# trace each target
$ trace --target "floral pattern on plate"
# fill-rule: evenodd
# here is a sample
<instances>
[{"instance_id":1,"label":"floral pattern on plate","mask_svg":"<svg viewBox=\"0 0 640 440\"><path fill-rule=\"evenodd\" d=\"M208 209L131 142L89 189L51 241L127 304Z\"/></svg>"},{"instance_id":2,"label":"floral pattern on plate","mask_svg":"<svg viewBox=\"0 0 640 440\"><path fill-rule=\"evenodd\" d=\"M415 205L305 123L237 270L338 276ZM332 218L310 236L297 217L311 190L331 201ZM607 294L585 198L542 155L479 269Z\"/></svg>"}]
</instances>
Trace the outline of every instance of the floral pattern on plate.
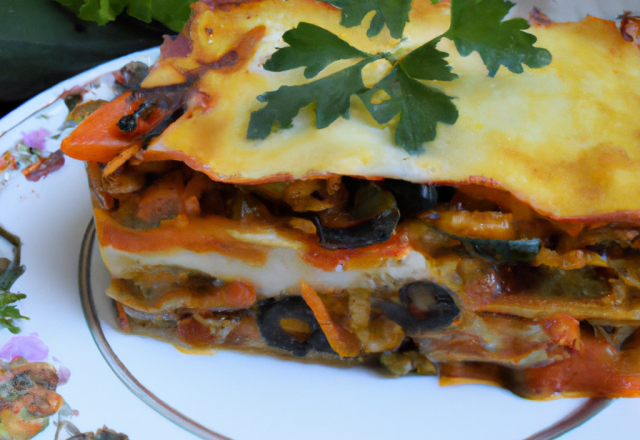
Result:
<instances>
[{"instance_id":1,"label":"floral pattern on plate","mask_svg":"<svg viewBox=\"0 0 640 440\"><path fill-rule=\"evenodd\" d=\"M46 428L49 423L49 417L55 414L63 405L63 397L56 392L57 386L67 382L70 372L62 366L58 369L48 362L44 362L48 355L49 350L39 338L37 334L33 334L26 336L16 336L10 339L0 350L0 439L29 440Z\"/></svg>"}]
</instances>

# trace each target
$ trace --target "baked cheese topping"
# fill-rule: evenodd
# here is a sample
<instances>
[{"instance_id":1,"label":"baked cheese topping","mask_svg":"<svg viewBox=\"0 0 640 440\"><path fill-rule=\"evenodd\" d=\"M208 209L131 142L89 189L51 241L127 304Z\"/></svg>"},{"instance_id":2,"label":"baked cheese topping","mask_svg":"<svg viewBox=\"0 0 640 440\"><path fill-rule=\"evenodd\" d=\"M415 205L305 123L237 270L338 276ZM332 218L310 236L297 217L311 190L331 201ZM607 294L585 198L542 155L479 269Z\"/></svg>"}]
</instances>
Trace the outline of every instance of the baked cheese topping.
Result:
<instances>
[{"instance_id":1,"label":"baked cheese topping","mask_svg":"<svg viewBox=\"0 0 640 440\"><path fill-rule=\"evenodd\" d=\"M309 0L265 0L209 9L202 3L188 29L195 48L188 57L162 59L145 84L149 86L184 81L183 73L216 60L236 47L245 56L232 68L207 71L197 85L204 99L193 99L187 112L148 148L147 159L172 158L184 160L192 167L205 172L215 180L246 183L297 179L332 174L372 178L391 177L418 182L472 183L503 188L551 218L571 220L640 220L640 120L634 116L640 113L640 51L634 43L625 41L613 23L590 17L581 22L533 26L529 31L539 39L535 45L549 49L554 59L549 66L515 75L503 68L491 79L478 54L460 58L451 41L443 39L437 48L451 53L448 59L459 79L438 84L449 96L453 96L460 115L455 125L438 124L437 138L419 155L411 155L394 145L392 129L376 124L357 97L352 99L351 119L340 119L326 129L315 129L313 108L305 108L294 120L293 127L275 132L265 140L246 140L250 114L264 106L256 97L281 86L307 83L301 68L285 72L269 72L261 67L276 49L284 46L281 34L303 21L324 27L357 48L372 52L412 50L445 31L449 23L448 5L415 2L403 41L393 40L386 29L378 36L368 40L362 27L348 29L340 26L340 10ZM384 59L363 73L365 85L380 77L391 67ZM319 75L323 77L358 60L335 63ZM217 29L212 36L205 29Z\"/></svg>"},{"instance_id":2,"label":"baked cheese topping","mask_svg":"<svg viewBox=\"0 0 640 440\"><path fill-rule=\"evenodd\" d=\"M247 140L250 114L265 107L256 97L285 85L308 84L300 68L276 74L262 67L283 44L283 33L305 22L318 25L361 50L398 59L443 33L450 25L449 3L415 2L402 42L390 37L387 29L369 40L363 27L342 28L338 9L314 0L266 0L237 4L195 3L194 15L179 38L163 47L161 59L151 69L133 62L114 74L122 92L111 102L99 107L63 143L65 153L86 160L98 240L112 279L107 295L115 300L121 329L160 338L187 349L226 347L340 362L378 360L395 374L439 374L443 383L490 382L532 399L565 396L640 396L640 191L638 167L640 148L639 98L640 50L611 23L590 17L578 23L554 24L536 11L536 44L552 52L552 64L516 75L502 69L491 79L478 54L460 58L449 39L439 41L459 79L434 85L453 98L460 117L454 125L438 124L436 139L414 156L394 144L395 117L387 127L377 124L358 98L352 98L350 117L316 130L313 105L302 110L290 126L278 127L263 140ZM389 72L390 64L383 57L362 69L363 83L370 88ZM320 78L359 61L333 62ZM475 0L455 0L454 16L472 5ZM502 2L482 0L490 8Z\"/></svg>"}]
</instances>

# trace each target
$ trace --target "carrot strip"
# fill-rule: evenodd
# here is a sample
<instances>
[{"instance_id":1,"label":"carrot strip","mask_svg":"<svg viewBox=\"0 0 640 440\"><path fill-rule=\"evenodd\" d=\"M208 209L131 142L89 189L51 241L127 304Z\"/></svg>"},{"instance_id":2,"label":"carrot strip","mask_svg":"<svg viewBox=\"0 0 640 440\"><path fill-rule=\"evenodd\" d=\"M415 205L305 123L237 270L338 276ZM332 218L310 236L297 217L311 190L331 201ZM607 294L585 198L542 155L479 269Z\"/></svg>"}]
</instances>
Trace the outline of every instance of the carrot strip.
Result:
<instances>
[{"instance_id":1,"label":"carrot strip","mask_svg":"<svg viewBox=\"0 0 640 440\"><path fill-rule=\"evenodd\" d=\"M339 326L333 321L324 304L315 290L305 281L300 281L302 296L313 312L315 317L326 336L332 349L342 357L353 357L359 355L361 350L361 344L357 337L350 331L343 327Z\"/></svg>"},{"instance_id":2,"label":"carrot strip","mask_svg":"<svg viewBox=\"0 0 640 440\"><path fill-rule=\"evenodd\" d=\"M128 317L121 303L116 301L116 306L118 314L118 322L122 330L126 333L130 333L131 329L128 321Z\"/></svg>"},{"instance_id":3,"label":"carrot strip","mask_svg":"<svg viewBox=\"0 0 640 440\"><path fill-rule=\"evenodd\" d=\"M38 161L30 165L26 168L22 170L23 176L27 177L37 169L41 166L44 161L44 158L40 158Z\"/></svg>"},{"instance_id":4,"label":"carrot strip","mask_svg":"<svg viewBox=\"0 0 640 440\"><path fill-rule=\"evenodd\" d=\"M142 145L139 143L135 143L130 146L124 149L105 166L102 173L102 177L107 177L113 173L132 157L136 154L142 149Z\"/></svg>"},{"instance_id":5,"label":"carrot strip","mask_svg":"<svg viewBox=\"0 0 640 440\"><path fill-rule=\"evenodd\" d=\"M45 158L41 158L39 161L25 169L22 172L28 181L35 182L55 171L61 168L65 162L64 155L60 149Z\"/></svg>"}]
</instances>

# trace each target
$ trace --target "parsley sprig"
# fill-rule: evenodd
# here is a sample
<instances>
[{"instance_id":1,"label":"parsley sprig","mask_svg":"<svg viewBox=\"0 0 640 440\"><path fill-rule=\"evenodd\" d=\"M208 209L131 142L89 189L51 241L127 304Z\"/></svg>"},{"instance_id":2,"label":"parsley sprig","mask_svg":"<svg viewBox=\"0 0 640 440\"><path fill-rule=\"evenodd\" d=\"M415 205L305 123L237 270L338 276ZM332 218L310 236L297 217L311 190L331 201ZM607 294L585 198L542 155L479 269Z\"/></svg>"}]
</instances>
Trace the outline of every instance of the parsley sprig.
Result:
<instances>
[{"instance_id":1,"label":"parsley sprig","mask_svg":"<svg viewBox=\"0 0 640 440\"><path fill-rule=\"evenodd\" d=\"M490 78L494 76L502 64L514 73L523 73L523 64L533 68L543 67L551 63L551 54L547 49L533 47L537 37L522 31L529 28L527 21L521 18L502 21L514 4L508 1L498 0L453 0L451 4L451 27L443 36L453 40L459 53L463 56L467 56L477 50L488 70Z\"/></svg>"},{"instance_id":2,"label":"parsley sprig","mask_svg":"<svg viewBox=\"0 0 640 440\"><path fill-rule=\"evenodd\" d=\"M400 118L395 133L395 143L411 153L421 152L423 143L431 141L436 138L436 126L438 122L453 124L457 121L458 112L451 98L438 89L426 85L416 79L411 77L401 63L390 71L380 82L370 89L359 95L369 112L379 124L385 124L399 114ZM383 90L389 98L379 103L375 103L374 99L379 90Z\"/></svg>"},{"instance_id":3,"label":"parsley sprig","mask_svg":"<svg viewBox=\"0 0 640 440\"><path fill-rule=\"evenodd\" d=\"M514 73L523 73L523 64L533 68L543 67L551 63L551 54L545 49L534 47L536 37L523 31L530 28L526 20L519 18L502 21L514 4L506 0L451 0L451 27L442 34L399 59L388 53L372 54L359 50L325 29L303 22L283 35L283 39L290 46L277 50L263 67L276 73L305 66L304 76L311 79L335 61L362 58L358 63L320 79L297 86L283 86L276 90L260 95L257 99L268 104L251 114L247 135L247 139L266 139L275 128L289 127L301 109L315 102L316 128L325 128L341 116L348 120L351 96L358 96L376 121L381 124L386 124L399 115L394 142L412 154L422 152L424 143L435 140L437 123L453 124L457 121L458 113L452 98L426 81L454 81L457 77L446 59L448 53L440 51L435 47L443 37L453 41L460 55L467 56L475 51L479 53L492 78L502 65ZM387 25L393 38L401 38L409 18L411 0L326 0L342 9L341 24L347 27L359 25L369 12L376 11L366 35L373 38ZM369 89L362 82L362 70L367 64L385 58L392 66L387 75Z\"/></svg>"},{"instance_id":4,"label":"parsley sprig","mask_svg":"<svg viewBox=\"0 0 640 440\"><path fill-rule=\"evenodd\" d=\"M13 252L13 259L11 260L0 258L0 327L6 327L11 333L18 334L20 330L13 322L14 319L30 319L21 315L18 309L12 304L26 297L24 294L16 294L9 291L16 279L24 273L25 267L20 264L21 242L19 238L0 227L0 236L10 243L14 247Z\"/></svg>"},{"instance_id":5,"label":"parsley sprig","mask_svg":"<svg viewBox=\"0 0 640 440\"><path fill-rule=\"evenodd\" d=\"M316 101L316 128L320 129L328 126L341 116L349 119L350 97L367 91L362 80L362 69L369 63L381 58L381 55L372 55L358 50L327 30L312 24L302 22L297 27L284 33L283 38L290 46L279 50L265 63L264 69L278 72L306 66L304 73L307 78L313 77L333 62L344 59L365 58L358 63L319 80L297 86L282 86L277 90L260 95L257 99L263 102L267 102L267 106L251 114L247 138L252 139L264 139L270 134L274 126L285 127L290 125L300 110Z\"/></svg>"},{"instance_id":6,"label":"parsley sprig","mask_svg":"<svg viewBox=\"0 0 640 440\"><path fill-rule=\"evenodd\" d=\"M367 1L357 0L327 0L326 2L331 4L341 9L341 25L347 27L352 27L360 25L366 15L372 11L376 11L372 19L366 35L371 38L374 37L380 33L386 24L388 28L391 36L398 39L402 37L405 25L409 20L409 14L411 7L411 0L371 0Z\"/></svg>"}]
</instances>

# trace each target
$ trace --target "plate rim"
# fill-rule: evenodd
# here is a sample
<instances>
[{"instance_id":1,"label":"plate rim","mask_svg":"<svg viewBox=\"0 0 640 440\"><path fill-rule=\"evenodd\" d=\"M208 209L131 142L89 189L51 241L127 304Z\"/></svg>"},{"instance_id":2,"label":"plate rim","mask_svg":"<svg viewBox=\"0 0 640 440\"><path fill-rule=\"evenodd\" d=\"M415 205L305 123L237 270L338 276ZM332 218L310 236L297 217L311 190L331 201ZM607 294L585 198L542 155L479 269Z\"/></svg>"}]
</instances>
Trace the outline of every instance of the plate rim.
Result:
<instances>
[{"instance_id":1,"label":"plate rim","mask_svg":"<svg viewBox=\"0 0 640 440\"><path fill-rule=\"evenodd\" d=\"M187 431L205 440L234 440L207 428L176 410L158 397L137 380L115 353L104 335L93 297L94 293L91 284L91 264L93 260L93 250L96 234L95 222L92 217L83 236L78 265L78 284L81 303L83 311L91 336L104 359L114 373L133 394L162 416ZM588 421L605 409L614 401L610 398L589 398L570 413L551 425L525 438L524 440L553 440L580 426Z\"/></svg>"},{"instance_id":2,"label":"plate rim","mask_svg":"<svg viewBox=\"0 0 640 440\"><path fill-rule=\"evenodd\" d=\"M135 59L147 57L154 60L160 53L160 45L152 48L130 53L98 65L88 70L82 72L55 85L45 90L34 96L1 118L0 119L0 139L39 112L50 106L58 100L64 92L70 90L75 86L86 84L96 79L100 76L119 69L125 64ZM44 105L40 102L47 102Z\"/></svg>"},{"instance_id":3,"label":"plate rim","mask_svg":"<svg viewBox=\"0 0 640 440\"><path fill-rule=\"evenodd\" d=\"M230 439L206 428L175 410L154 395L135 379L114 353L103 334L92 297L88 298L87 309L83 297L82 280L83 254L88 241L90 247L88 255L88 275L84 280L90 292L90 276L91 250L95 241L95 234L89 234L89 229L94 226L92 220L83 238L79 264L78 279L80 290L80 297L84 314L92 337L104 359L117 376L130 391L162 416L189 432L203 439L226 440ZM154 59L159 53L159 47L131 53L99 65L64 81L44 91L30 99L0 119L0 139L19 126L23 122L33 117L39 112L56 102L65 91L75 86L87 83L101 75L120 68L124 64L132 60L147 57ZM568 415L549 427L525 439L526 440L549 440L554 439L585 423L607 407L613 401L610 399L589 399ZM104 348L99 342L98 334L101 336L116 362L112 364L105 354ZM192 428L187 428L175 420L188 420L193 424ZM96 320L98 331L94 333L91 327L90 319ZM115 368L122 368L130 377L120 375ZM144 398L138 394L135 387L144 390Z\"/></svg>"},{"instance_id":4,"label":"plate rim","mask_svg":"<svg viewBox=\"0 0 640 440\"><path fill-rule=\"evenodd\" d=\"M178 426L195 435L205 440L232 440L232 439L209 429L176 410L158 397L137 380L115 353L104 335L93 297L93 291L91 287L91 267L96 231L94 219L91 219L82 240L78 266L78 285L81 304L87 325L94 341L103 358L113 372L133 394L161 415Z\"/></svg>"}]
</instances>

